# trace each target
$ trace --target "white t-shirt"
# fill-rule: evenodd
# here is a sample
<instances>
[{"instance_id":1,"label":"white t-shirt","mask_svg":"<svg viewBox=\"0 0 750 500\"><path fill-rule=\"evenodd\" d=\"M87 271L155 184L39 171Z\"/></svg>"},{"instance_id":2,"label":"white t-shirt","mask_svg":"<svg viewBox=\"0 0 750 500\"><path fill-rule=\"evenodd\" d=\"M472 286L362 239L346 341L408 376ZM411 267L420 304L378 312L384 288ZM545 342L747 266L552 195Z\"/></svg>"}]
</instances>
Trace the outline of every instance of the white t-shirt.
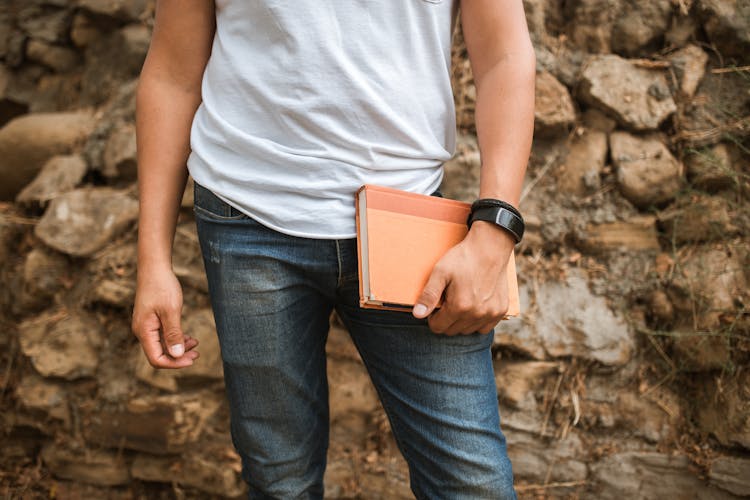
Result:
<instances>
[{"instance_id":1,"label":"white t-shirt","mask_svg":"<svg viewBox=\"0 0 750 500\"><path fill-rule=\"evenodd\" d=\"M202 84L202 102L193 120L188 168L192 177L229 204L271 228L290 235L318 238L349 238L355 236L354 193L365 182L426 194L436 190L442 180L442 163L451 158L455 149L455 116L450 77L451 35L456 16L457 0L216 0L216 32Z\"/></svg>"}]
</instances>

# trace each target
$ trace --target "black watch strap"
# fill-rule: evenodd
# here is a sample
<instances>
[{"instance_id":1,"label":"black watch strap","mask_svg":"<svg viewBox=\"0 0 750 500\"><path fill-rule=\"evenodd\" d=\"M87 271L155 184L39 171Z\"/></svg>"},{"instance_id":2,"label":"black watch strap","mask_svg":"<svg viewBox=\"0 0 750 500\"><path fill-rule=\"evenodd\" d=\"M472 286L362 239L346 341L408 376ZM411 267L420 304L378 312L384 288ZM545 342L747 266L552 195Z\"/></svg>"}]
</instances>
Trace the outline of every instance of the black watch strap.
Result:
<instances>
[{"instance_id":1,"label":"black watch strap","mask_svg":"<svg viewBox=\"0 0 750 500\"><path fill-rule=\"evenodd\" d=\"M484 206L475 208L471 213L467 222L468 226L471 227L472 223L478 220L483 221L490 222L501 227L513 235L517 244L521 241L525 229L525 225L522 218L512 211L506 208L497 206Z\"/></svg>"}]
</instances>

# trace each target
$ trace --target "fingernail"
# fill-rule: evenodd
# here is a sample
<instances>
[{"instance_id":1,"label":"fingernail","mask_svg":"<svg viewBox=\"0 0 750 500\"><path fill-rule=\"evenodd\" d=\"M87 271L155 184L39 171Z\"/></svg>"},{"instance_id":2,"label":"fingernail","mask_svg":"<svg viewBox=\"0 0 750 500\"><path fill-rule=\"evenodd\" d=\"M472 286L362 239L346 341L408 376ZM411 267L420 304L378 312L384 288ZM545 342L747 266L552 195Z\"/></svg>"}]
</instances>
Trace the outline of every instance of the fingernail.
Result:
<instances>
[{"instance_id":1,"label":"fingernail","mask_svg":"<svg viewBox=\"0 0 750 500\"><path fill-rule=\"evenodd\" d=\"M423 304L416 304L413 310L413 314L416 316L420 317L425 315L427 311L427 307Z\"/></svg>"},{"instance_id":2,"label":"fingernail","mask_svg":"<svg viewBox=\"0 0 750 500\"><path fill-rule=\"evenodd\" d=\"M177 344L170 347L170 354L174 357L179 357L183 355L184 353L184 345L182 344Z\"/></svg>"}]
</instances>

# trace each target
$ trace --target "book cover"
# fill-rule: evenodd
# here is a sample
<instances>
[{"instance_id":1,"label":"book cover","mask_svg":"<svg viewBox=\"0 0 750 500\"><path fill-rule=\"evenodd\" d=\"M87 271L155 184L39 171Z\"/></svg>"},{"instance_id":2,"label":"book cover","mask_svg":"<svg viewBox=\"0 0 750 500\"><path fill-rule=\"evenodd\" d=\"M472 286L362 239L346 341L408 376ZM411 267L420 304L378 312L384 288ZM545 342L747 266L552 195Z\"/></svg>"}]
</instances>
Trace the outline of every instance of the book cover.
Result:
<instances>
[{"instance_id":1,"label":"book cover","mask_svg":"<svg viewBox=\"0 0 750 500\"><path fill-rule=\"evenodd\" d=\"M360 303L361 307L410 311L421 293L435 264L452 247L462 241L468 230L466 223L470 210L470 204L458 201L433 196L417 194L379 186L365 185L356 194L356 215L359 269ZM509 307L505 317L517 316L519 312L518 288L514 252L510 255L507 272Z\"/></svg>"}]
</instances>

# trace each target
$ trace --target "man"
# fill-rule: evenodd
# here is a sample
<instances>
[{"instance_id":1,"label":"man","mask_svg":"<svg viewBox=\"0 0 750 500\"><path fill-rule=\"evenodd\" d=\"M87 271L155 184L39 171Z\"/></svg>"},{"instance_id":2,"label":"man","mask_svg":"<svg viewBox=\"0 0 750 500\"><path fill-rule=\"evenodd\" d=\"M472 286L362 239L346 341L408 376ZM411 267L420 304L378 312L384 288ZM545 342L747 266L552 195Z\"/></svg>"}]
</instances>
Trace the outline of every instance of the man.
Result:
<instances>
[{"instance_id":1,"label":"man","mask_svg":"<svg viewBox=\"0 0 750 500\"><path fill-rule=\"evenodd\" d=\"M480 220L473 224L465 240L449 251L436 266L412 314L358 308L353 192L365 182L429 194L435 191L442 179L442 165L455 151L455 122L449 75L451 35L458 7L477 88L475 119L482 161L480 196L517 207L532 136L535 61L520 0L215 0L160 0L157 5L152 43L142 72L137 98L140 204L137 289L132 328L152 366L182 369L197 360L196 341L180 329L181 289L171 267L171 249L181 196L189 170L195 181L195 214L223 359L233 441L240 455L251 498L321 498L328 436L328 407L324 349L330 312L335 309L348 328L375 385L410 470L411 487L417 498L515 498L511 469L499 423L491 356L492 330L507 309L506 265L516 240L507 228Z\"/></svg>"}]
</instances>

